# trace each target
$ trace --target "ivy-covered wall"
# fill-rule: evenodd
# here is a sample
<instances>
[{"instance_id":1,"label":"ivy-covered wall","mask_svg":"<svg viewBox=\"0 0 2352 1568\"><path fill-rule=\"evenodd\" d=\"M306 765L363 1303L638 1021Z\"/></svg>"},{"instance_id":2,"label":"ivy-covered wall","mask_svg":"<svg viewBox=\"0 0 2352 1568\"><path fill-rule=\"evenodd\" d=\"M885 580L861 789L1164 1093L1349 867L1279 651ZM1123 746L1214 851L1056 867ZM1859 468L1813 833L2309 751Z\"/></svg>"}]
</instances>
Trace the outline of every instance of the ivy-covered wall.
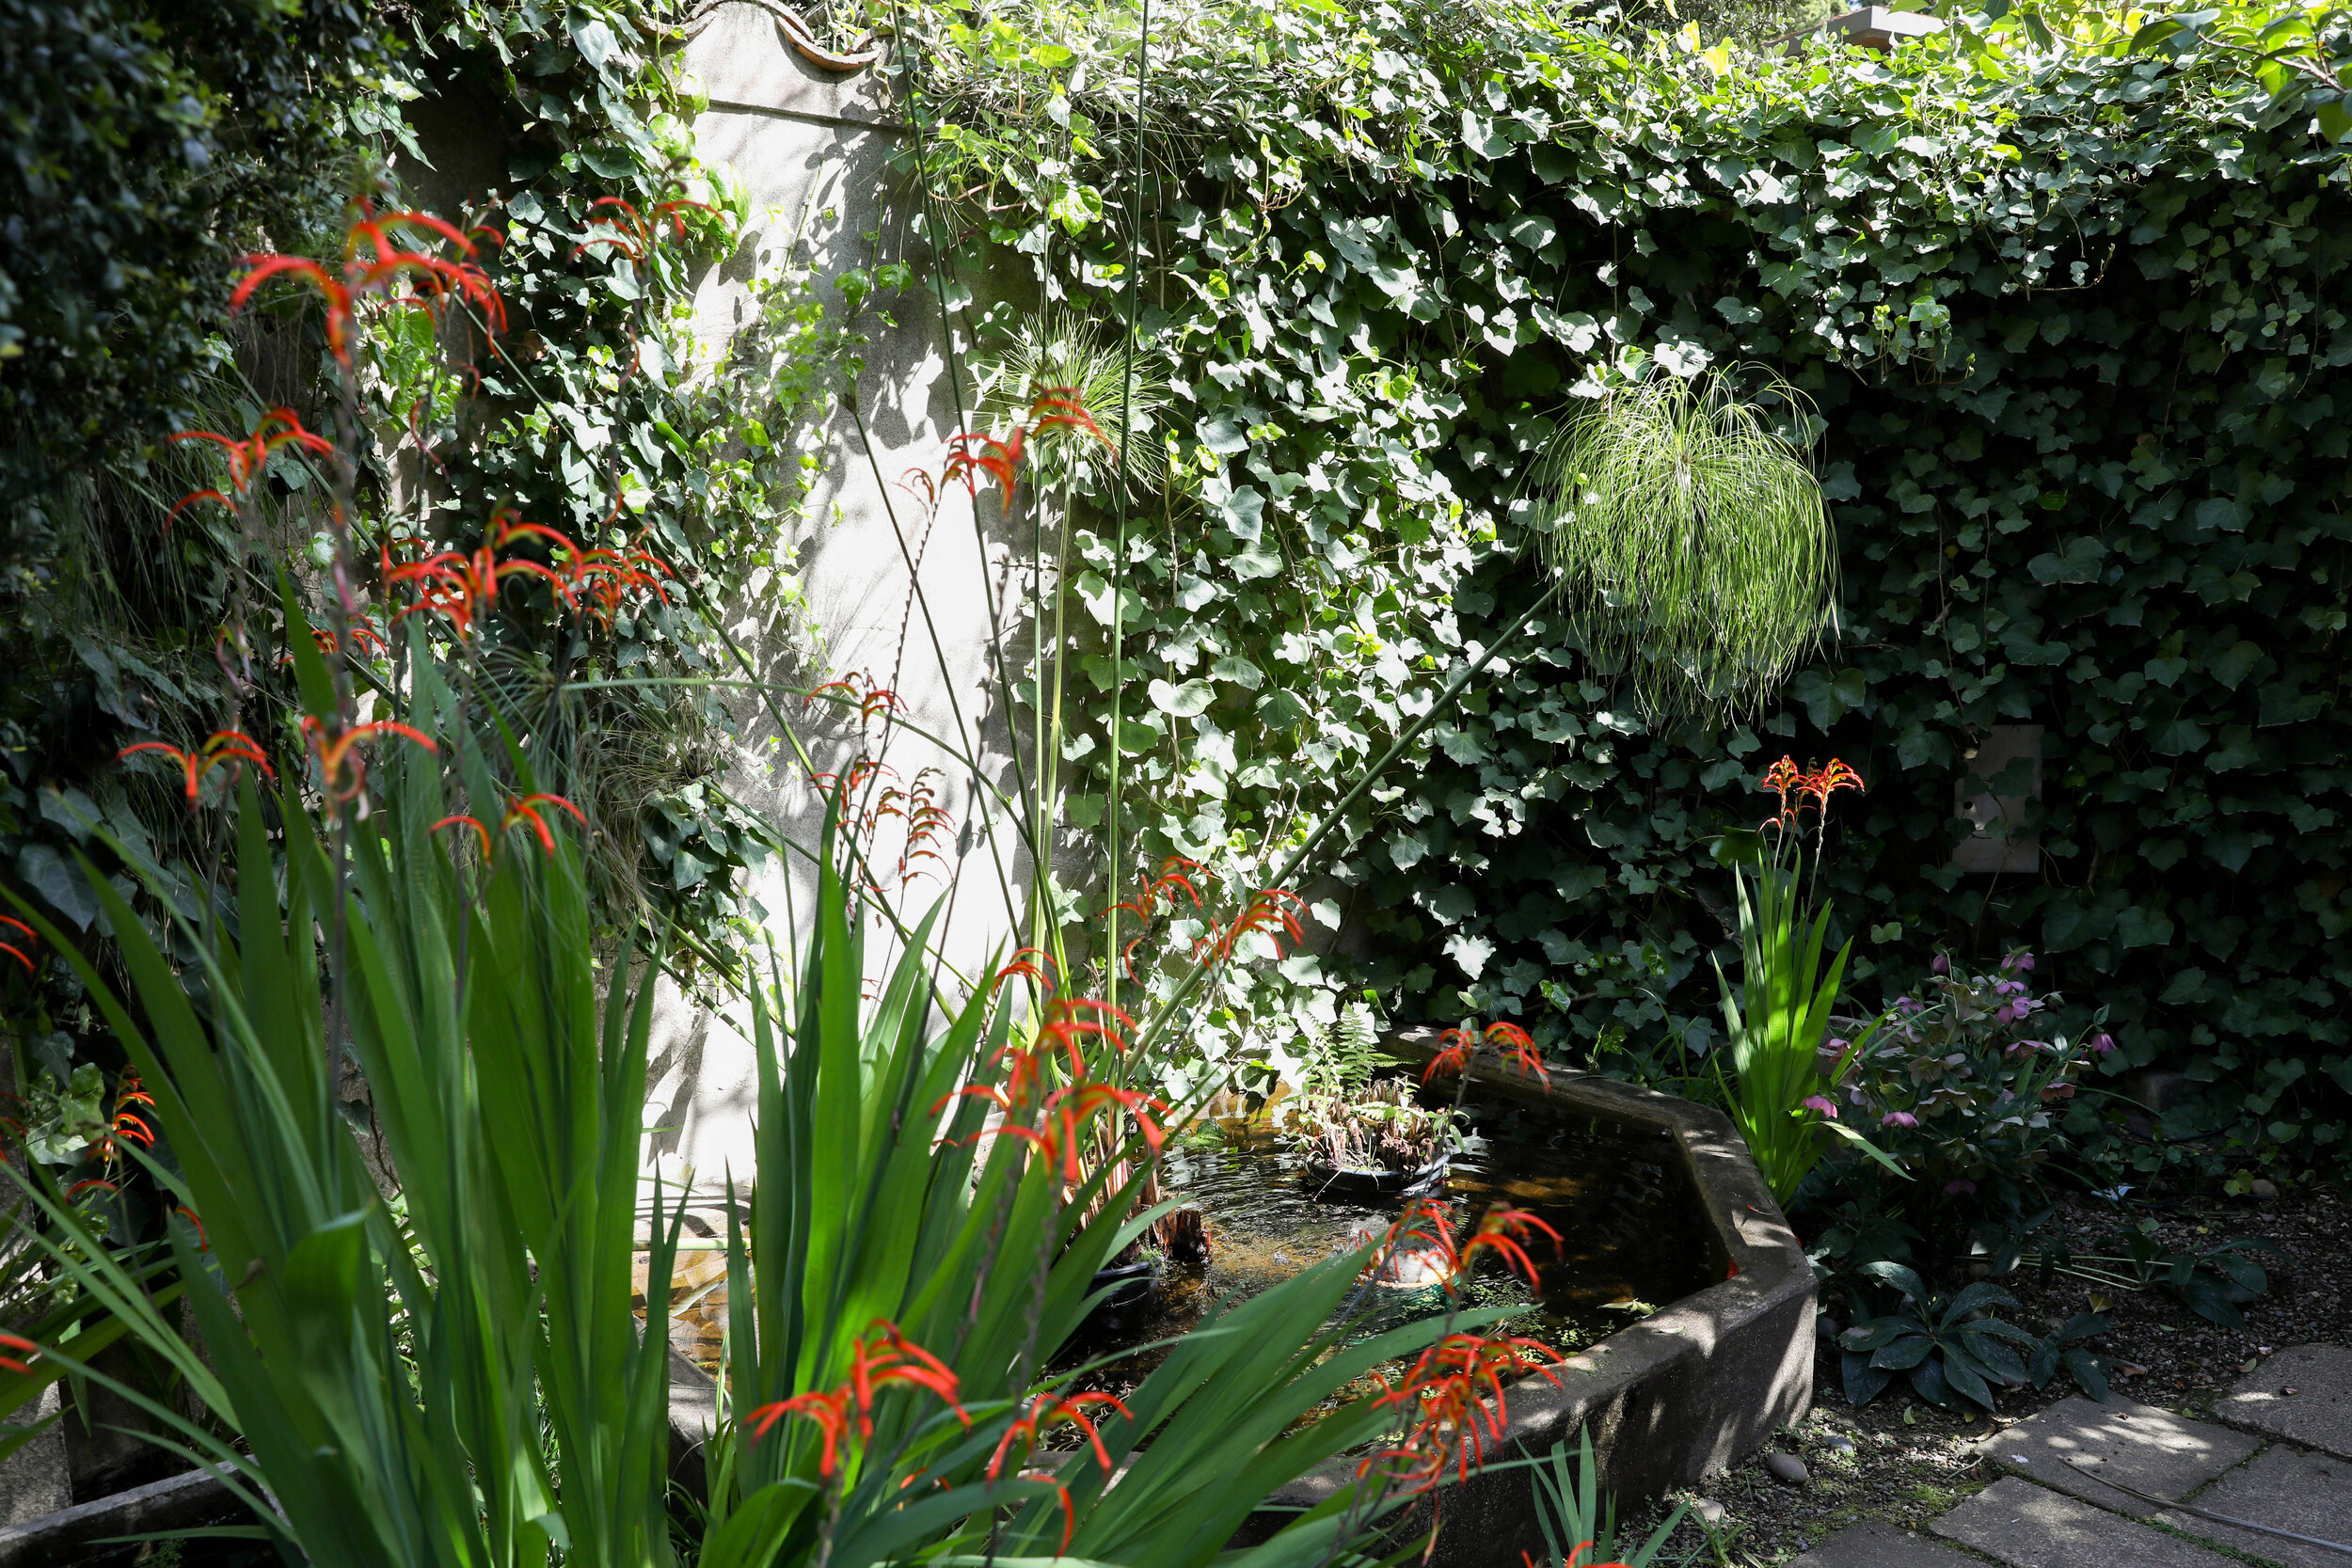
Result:
<instances>
[{"instance_id":1,"label":"ivy-covered wall","mask_svg":"<svg viewBox=\"0 0 2352 1568\"><path fill-rule=\"evenodd\" d=\"M1844 551L1840 635L1751 723L1646 727L1547 613L1363 812L1357 847L1317 897L1339 951L1297 959L1202 1023L1210 1060L1281 1059L1361 986L1398 1017L1512 1016L1614 1067L1661 1072L1706 1039L1729 892L1708 841L1764 814L1756 774L1782 752L1857 765L1870 791L1838 809L1826 878L1868 1003L1901 990L1936 950L2030 946L2076 1017L2104 1005L2120 1045L2108 1072L2160 1064L2196 1081L2165 1131L2332 1166L2345 1129L2352 727L2340 675L2352 353L2344 163L2221 54L2136 55L2009 24L1900 49L1767 60L1518 19L1459 32L1433 10L1261 4L1169 28L1152 55L1141 236L1127 232L1136 86L1132 31L1028 33L1009 8L935 39L933 186L996 204L959 260L970 269L1032 257L1052 288L1113 321L1131 239L1147 269L1144 337L1174 383L1181 481L1132 546L1128 711L1149 715L1142 859L1184 852L1247 879L1352 783L1356 770L1543 586L1523 487L1529 459L1612 373L1723 365L1794 382L1818 406L1818 451ZM1997 879L1954 869L1955 790L1993 725L2043 725L2038 867ZM1106 574L1108 526L1085 542Z\"/></svg>"}]
</instances>

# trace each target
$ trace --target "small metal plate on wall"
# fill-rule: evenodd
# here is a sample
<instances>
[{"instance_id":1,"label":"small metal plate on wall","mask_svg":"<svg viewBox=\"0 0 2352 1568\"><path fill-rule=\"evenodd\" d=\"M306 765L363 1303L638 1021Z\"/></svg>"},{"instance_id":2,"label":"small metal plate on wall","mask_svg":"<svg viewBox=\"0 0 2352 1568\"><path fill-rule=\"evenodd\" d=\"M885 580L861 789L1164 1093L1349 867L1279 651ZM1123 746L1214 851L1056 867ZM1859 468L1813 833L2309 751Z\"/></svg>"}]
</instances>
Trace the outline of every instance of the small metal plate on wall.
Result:
<instances>
[{"instance_id":1,"label":"small metal plate on wall","mask_svg":"<svg viewBox=\"0 0 2352 1568\"><path fill-rule=\"evenodd\" d=\"M2001 725L1991 727L1967 763L1967 774L1955 784L1955 814L1971 824L1971 835L1955 846L1951 863L1963 871L1976 873L2030 873L2039 868L2039 835L2026 827L2026 803L2040 800L2042 778L2040 754L2043 725Z\"/></svg>"}]
</instances>

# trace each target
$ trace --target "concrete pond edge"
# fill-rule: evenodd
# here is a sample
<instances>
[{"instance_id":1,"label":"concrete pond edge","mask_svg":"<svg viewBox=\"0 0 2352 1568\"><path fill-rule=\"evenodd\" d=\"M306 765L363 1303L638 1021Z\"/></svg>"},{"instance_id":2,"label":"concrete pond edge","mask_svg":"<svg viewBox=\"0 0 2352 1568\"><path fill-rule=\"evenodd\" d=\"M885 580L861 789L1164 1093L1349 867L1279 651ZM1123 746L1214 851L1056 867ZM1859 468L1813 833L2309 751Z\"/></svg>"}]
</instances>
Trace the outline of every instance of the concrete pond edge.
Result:
<instances>
[{"instance_id":1,"label":"concrete pond edge","mask_svg":"<svg viewBox=\"0 0 2352 1568\"><path fill-rule=\"evenodd\" d=\"M1740 1135L1723 1113L1660 1091L1583 1072L1553 1069L1547 1083L1513 1066L1478 1062L1470 1070L1474 1087L1526 1106L1666 1134L1675 1143L1707 1224L1718 1282L1674 1302L1558 1364L1556 1386L1540 1376L1526 1377L1508 1390L1502 1441L1487 1446L1488 1469L1422 1500L1403 1520L1402 1533L1419 1534L1439 1522L1432 1568L1486 1568L1544 1549L1530 1475L1524 1466L1492 1467L1517 1458L1543 1459L1556 1442L1574 1451L1580 1429L1590 1430L1601 1485L1623 1502L1652 1497L1724 1471L1807 1416L1813 1397L1816 1282L1810 1263ZM1312 1506L1354 1484L1354 1465L1335 1463L1276 1495L1247 1537L1263 1538L1289 1510ZM1424 1065L1439 1050L1437 1029L1393 1032L1383 1042L1390 1054L1413 1066Z\"/></svg>"}]
</instances>

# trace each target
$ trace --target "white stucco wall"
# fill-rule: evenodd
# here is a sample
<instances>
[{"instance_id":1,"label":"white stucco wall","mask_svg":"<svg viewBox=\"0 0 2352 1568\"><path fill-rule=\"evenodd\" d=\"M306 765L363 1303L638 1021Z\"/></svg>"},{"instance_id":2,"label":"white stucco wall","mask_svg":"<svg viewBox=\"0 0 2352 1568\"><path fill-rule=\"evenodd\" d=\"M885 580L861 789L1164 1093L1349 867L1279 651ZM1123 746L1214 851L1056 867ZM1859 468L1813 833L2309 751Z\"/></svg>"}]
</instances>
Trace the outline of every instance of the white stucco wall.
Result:
<instances>
[{"instance_id":1,"label":"white stucco wall","mask_svg":"<svg viewBox=\"0 0 2352 1568\"><path fill-rule=\"evenodd\" d=\"M849 411L834 404L821 410L823 467L799 556L809 610L824 642L817 670L796 655L773 608L755 592L729 619L771 680L802 687L859 671L898 690L912 724L968 747L986 718L992 774L1009 794L1001 716L987 668L988 597L1002 587L1003 549L982 550L966 493L952 487L931 519L896 482L910 467L937 471L958 425L938 303L919 264L922 286L880 303L897 325L874 322L856 391L873 446L870 457ZM788 48L773 19L755 3L719 5L687 48L687 63L709 100L695 127L701 159L729 166L749 189L755 234L748 249L795 243L805 247L829 309L840 305L830 280L850 267L920 256L907 200L894 201L886 161L906 130L892 106L883 68L848 75L818 71ZM661 998L649 1118L670 1180L691 1170L699 1189L748 1169L754 1066L750 1047L732 1022L671 990ZM1007 831L1001 880L965 765L903 729L889 738L885 758L903 784L927 767L942 768L937 792L961 834L963 875L948 912L945 952L962 974L977 974L1008 930L1003 886L1023 887L1027 874ZM802 844L816 844L822 811L755 698L732 703L740 721L740 758L727 785ZM750 312L748 254L705 278L696 297L697 335L712 343L740 329ZM771 863L755 886L779 950L788 949L814 895L811 863ZM855 724L786 698L782 705L824 769L840 768L863 745ZM948 888L944 874L914 881L900 900L911 920ZM919 552L919 579L937 637L937 657L905 562ZM877 862L894 866L899 848L884 828Z\"/></svg>"}]
</instances>

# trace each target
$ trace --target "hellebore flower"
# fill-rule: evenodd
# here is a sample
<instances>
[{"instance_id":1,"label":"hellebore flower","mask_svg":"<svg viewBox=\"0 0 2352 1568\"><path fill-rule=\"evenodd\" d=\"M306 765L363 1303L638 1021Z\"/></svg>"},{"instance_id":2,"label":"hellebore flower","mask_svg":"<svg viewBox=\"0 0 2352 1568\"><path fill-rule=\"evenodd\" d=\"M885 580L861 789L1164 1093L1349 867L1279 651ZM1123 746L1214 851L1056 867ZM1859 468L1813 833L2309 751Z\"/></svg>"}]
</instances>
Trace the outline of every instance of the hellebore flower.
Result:
<instances>
[{"instance_id":1,"label":"hellebore flower","mask_svg":"<svg viewBox=\"0 0 2352 1568\"><path fill-rule=\"evenodd\" d=\"M2024 982L2013 980L2003 980L1995 983L1994 989L1997 995L2013 996L2024 994L2027 989Z\"/></svg>"},{"instance_id":2,"label":"hellebore flower","mask_svg":"<svg viewBox=\"0 0 2352 1568\"><path fill-rule=\"evenodd\" d=\"M1919 1124L1918 1117L1913 1113L1902 1111L1895 1111L1886 1114L1882 1119L1882 1126L1906 1128L1916 1128Z\"/></svg>"},{"instance_id":3,"label":"hellebore flower","mask_svg":"<svg viewBox=\"0 0 2352 1568\"><path fill-rule=\"evenodd\" d=\"M2116 1048L2111 1037L2103 1031L2093 1035L2085 1042L2090 1050L2098 1054L2103 1055L2109 1053Z\"/></svg>"},{"instance_id":4,"label":"hellebore flower","mask_svg":"<svg viewBox=\"0 0 2352 1568\"><path fill-rule=\"evenodd\" d=\"M1833 1119L1837 1118L1839 1113L1836 1103L1821 1095L1807 1096L1803 1102L1804 1108L1814 1110L1824 1117Z\"/></svg>"},{"instance_id":5,"label":"hellebore flower","mask_svg":"<svg viewBox=\"0 0 2352 1568\"><path fill-rule=\"evenodd\" d=\"M2022 973L2030 973L2035 967L2035 958L2030 951L2020 950L2010 955L2004 959L2003 968L2016 970Z\"/></svg>"},{"instance_id":6,"label":"hellebore flower","mask_svg":"<svg viewBox=\"0 0 2352 1568\"><path fill-rule=\"evenodd\" d=\"M1976 1183L1965 1180L1956 1179L1947 1182L1943 1190L1947 1196L1973 1195L1977 1190Z\"/></svg>"},{"instance_id":7,"label":"hellebore flower","mask_svg":"<svg viewBox=\"0 0 2352 1568\"><path fill-rule=\"evenodd\" d=\"M1947 975L1950 972L1950 961L1947 955L1938 953L1932 961L1931 967L1931 973L1940 975Z\"/></svg>"}]
</instances>

